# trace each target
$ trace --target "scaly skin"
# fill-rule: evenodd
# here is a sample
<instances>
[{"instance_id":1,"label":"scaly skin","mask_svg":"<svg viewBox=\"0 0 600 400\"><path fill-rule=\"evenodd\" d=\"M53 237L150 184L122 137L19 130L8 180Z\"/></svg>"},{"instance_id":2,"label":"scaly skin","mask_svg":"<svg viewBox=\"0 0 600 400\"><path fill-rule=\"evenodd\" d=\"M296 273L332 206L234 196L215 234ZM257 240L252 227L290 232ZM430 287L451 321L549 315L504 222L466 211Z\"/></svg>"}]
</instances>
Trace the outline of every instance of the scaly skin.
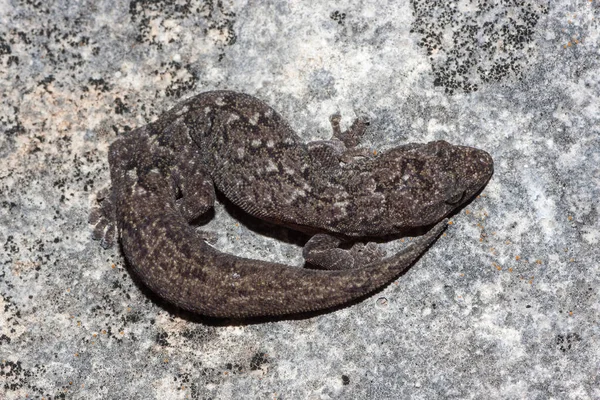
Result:
<instances>
[{"instance_id":1,"label":"scaly skin","mask_svg":"<svg viewBox=\"0 0 600 400\"><path fill-rule=\"evenodd\" d=\"M102 197L102 219L95 212L93 220L99 221L94 235L110 244L110 218L115 220L125 254L136 273L147 286L166 300L187 310L214 317L242 317L290 314L329 308L361 297L388 283L415 260L443 231L446 221L438 222L480 190L490 178L493 164L488 154L480 150L437 142L401 146L375 156L347 160L344 144L353 146L355 131L337 132L332 143L303 144L274 110L255 98L234 92L208 92L186 100L153 123L137 129L111 145L109 154L112 188L109 195ZM242 258L220 252L205 243L204 237L187 223L213 207L215 186L234 203L254 216L307 232L326 232L351 236L367 236L397 233L410 228L438 224L401 253L382 259L364 260L352 269L334 266L338 260L326 261L325 266L336 270L329 271L297 268L280 264Z\"/></svg>"}]
</instances>

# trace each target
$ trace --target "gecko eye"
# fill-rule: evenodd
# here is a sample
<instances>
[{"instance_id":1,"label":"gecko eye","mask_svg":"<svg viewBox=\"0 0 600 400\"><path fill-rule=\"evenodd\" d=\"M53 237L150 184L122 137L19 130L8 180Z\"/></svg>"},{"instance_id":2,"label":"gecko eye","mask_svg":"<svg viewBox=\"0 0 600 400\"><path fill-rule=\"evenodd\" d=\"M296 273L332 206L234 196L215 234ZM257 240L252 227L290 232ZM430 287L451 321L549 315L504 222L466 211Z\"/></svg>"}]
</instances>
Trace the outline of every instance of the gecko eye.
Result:
<instances>
[{"instance_id":1,"label":"gecko eye","mask_svg":"<svg viewBox=\"0 0 600 400\"><path fill-rule=\"evenodd\" d=\"M464 191L460 191L449 197L445 200L445 203L451 205L455 205L461 202L463 199L466 192Z\"/></svg>"}]
</instances>

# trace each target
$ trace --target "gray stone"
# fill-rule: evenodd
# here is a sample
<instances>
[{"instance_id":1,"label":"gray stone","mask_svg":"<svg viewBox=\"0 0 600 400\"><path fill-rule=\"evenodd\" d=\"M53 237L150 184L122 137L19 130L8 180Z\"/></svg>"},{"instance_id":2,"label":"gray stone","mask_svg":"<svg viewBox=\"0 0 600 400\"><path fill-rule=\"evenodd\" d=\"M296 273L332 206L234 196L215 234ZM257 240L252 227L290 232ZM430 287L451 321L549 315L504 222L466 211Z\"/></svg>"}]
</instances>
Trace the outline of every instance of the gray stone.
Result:
<instances>
[{"instance_id":1,"label":"gray stone","mask_svg":"<svg viewBox=\"0 0 600 400\"><path fill-rule=\"evenodd\" d=\"M393 1L318 3L267 1L246 2L88 1L14 2L0 4L0 398L139 399L276 398L281 399L600 398L598 329L600 264L598 199L600 195L600 64L598 60L598 1ZM329 115L339 111L346 126L358 115L367 115L371 122L365 145L384 150L402 143L440 140L486 149L495 159L495 174L481 196L452 218L452 226L410 270L381 292L348 307L307 317L240 323L211 320L184 313L160 302L129 273L119 248L104 250L92 239L87 217L96 192L108 183L107 146L119 135L150 121L186 97L212 89L232 89L257 96L278 110L307 141L330 137ZM217 233L216 247L233 254L301 266L301 247L290 232L239 222L239 217L221 203L204 229ZM387 252L405 243L388 243Z\"/></svg>"}]
</instances>

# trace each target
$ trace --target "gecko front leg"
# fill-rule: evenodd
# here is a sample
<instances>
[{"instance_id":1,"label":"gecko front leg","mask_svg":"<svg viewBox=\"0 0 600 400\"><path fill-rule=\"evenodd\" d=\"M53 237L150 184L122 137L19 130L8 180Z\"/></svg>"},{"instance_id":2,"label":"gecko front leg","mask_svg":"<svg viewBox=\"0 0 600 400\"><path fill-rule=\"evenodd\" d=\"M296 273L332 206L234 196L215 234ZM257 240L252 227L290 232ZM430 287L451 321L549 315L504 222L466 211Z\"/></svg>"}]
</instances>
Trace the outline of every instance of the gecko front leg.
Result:
<instances>
[{"instance_id":1,"label":"gecko front leg","mask_svg":"<svg viewBox=\"0 0 600 400\"><path fill-rule=\"evenodd\" d=\"M99 191L96 195L95 203L91 207L88 223L94 226L92 232L92 238L99 241L102 248L106 249L112 247L116 240L116 216L115 203L111 188L107 187Z\"/></svg>"},{"instance_id":2,"label":"gecko front leg","mask_svg":"<svg viewBox=\"0 0 600 400\"><path fill-rule=\"evenodd\" d=\"M333 132L331 138L327 140L312 141L307 144L309 152L314 160L324 166L338 166L339 162L350 163L357 157L372 157L373 153L370 149L357 147L365 133L370 123L366 118L356 118L351 126L343 132L340 127L341 113L336 113L330 116L330 122Z\"/></svg>"}]
</instances>

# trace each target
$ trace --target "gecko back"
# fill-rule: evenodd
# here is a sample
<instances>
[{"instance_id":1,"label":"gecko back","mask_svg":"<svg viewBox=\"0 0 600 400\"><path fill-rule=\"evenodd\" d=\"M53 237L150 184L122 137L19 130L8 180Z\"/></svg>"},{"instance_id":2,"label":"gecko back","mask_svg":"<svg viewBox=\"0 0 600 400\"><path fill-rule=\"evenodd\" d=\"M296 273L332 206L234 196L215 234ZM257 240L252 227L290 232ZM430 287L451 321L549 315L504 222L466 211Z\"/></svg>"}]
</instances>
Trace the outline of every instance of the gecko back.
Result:
<instances>
[{"instance_id":1,"label":"gecko back","mask_svg":"<svg viewBox=\"0 0 600 400\"><path fill-rule=\"evenodd\" d=\"M207 170L217 188L235 204L256 217L306 231L326 231L351 236L379 236L404 232L410 229L434 224L468 201L485 186L493 172L493 160L487 152L475 148L452 145L444 141L399 146L379 154L343 159L344 152L357 150L326 145L318 146L303 143L279 114L265 103L249 95L226 91L202 93L188 101L194 107L190 135L198 147Z\"/></svg>"}]
</instances>

